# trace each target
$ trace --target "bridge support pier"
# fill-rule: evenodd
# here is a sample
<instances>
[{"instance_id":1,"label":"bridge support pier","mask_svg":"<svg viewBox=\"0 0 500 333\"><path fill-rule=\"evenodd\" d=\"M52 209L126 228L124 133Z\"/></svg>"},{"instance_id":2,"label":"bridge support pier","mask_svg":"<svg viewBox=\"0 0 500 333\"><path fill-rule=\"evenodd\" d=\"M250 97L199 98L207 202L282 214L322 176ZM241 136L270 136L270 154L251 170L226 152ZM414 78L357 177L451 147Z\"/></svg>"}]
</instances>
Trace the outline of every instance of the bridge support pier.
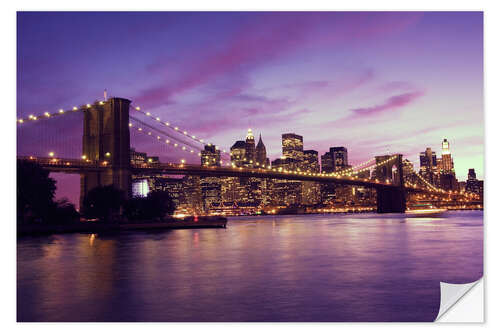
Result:
<instances>
[{"instance_id":1,"label":"bridge support pier","mask_svg":"<svg viewBox=\"0 0 500 333\"><path fill-rule=\"evenodd\" d=\"M396 160L394 164L397 168L396 179L393 179L394 183L399 186L390 188L377 188L377 213L404 213L406 210L406 201L404 185L403 169L403 165L402 154L398 154Z\"/></svg>"},{"instance_id":2,"label":"bridge support pier","mask_svg":"<svg viewBox=\"0 0 500 333\"><path fill-rule=\"evenodd\" d=\"M404 213L406 209L406 205L405 194L404 190L400 188L389 188L387 189L377 189L377 213Z\"/></svg>"}]
</instances>

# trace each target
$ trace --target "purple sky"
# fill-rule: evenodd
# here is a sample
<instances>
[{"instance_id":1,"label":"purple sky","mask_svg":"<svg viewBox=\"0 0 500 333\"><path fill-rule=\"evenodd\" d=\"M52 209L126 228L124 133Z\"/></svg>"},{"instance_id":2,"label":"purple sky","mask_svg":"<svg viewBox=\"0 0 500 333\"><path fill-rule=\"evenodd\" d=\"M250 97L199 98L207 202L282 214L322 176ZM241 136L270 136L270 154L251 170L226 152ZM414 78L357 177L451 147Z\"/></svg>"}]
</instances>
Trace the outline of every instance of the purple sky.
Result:
<instances>
[{"instance_id":1,"label":"purple sky","mask_svg":"<svg viewBox=\"0 0 500 333\"><path fill-rule=\"evenodd\" d=\"M109 95L131 99L133 103L194 134L228 149L236 140L244 138L249 126L257 136L261 133L271 159L281 156L281 133L292 132L303 135L305 148L318 150L322 155L331 145L348 147L350 163L357 164L377 154L401 152L418 166L418 153L431 146L440 156L442 138L449 140L458 178L465 180L468 168L475 168L479 178L483 178L483 17L481 12L400 12L216 13L18 13L17 117L68 108L101 99L105 88ZM53 150L58 156L75 157L81 156L82 115L72 114L35 124L25 124L18 128L18 154L46 155ZM162 161L179 161L182 157L193 163L200 161L173 148L160 146L149 138L132 133L132 145L139 150L159 155ZM78 176L58 176L60 190L58 195L75 200Z\"/></svg>"}]
</instances>

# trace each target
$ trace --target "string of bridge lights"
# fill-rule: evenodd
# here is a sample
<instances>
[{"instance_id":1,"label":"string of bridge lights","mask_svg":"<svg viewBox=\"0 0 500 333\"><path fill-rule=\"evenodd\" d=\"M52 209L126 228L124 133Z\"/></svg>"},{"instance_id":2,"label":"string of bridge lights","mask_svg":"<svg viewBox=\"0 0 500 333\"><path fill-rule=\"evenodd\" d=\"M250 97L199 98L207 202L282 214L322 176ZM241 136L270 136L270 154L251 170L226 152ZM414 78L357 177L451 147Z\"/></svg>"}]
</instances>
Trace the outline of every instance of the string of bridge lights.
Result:
<instances>
[{"instance_id":1,"label":"string of bridge lights","mask_svg":"<svg viewBox=\"0 0 500 333\"><path fill-rule=\"evenodd\" d=\"M369 169L378 167L388 163L392 161L398 157L395 155L383 161L370 166L359 169L360 170L353 171L353 169L369 164L375 160L375 158L373 158L356 166L338 173L339 175L343 176L347 175L348 176L356 175L362 172L369 170Z\"/></svg>"},{"instance_id":2,"label":"string of bridge lights","mask_svg":"<svg viewBox=\"0 0 500 333\"><path fill-rule=\"evenodd\" d=\"M144 115L157 122L163 126L167 127L189 138L190 139L202 144L205 144L209 146L215 146L216 149L219 149L219 146L212 144L214 143L207 142L203 139L198 138L194 135L188 133L188 131L181 129L177 126L172 125L170 122L166 121L162 121L161 118L148 112L144 112L141 108L140 106L132 106L134 110ZM222 150L223 153L227 153L226 150Z\"/></svg>"},{"instance_id":3,"label":"string of bridge lights","mask_svg":"<svg viewBox=\"0 0 500 333\"><path fill-rule=\"evenodd\" d=\"M166 138L158 135L153 135L152 131L148 131L144 129L145 128L132 124L134 123L129 123L129 128L131 128L139 133L149 136L153 138L155 137L159 142L172 146L181 150L187 153L194 154L195 150L185 146L186 145L181 145L175 142L173 142L169 139L164 139ZM196 155L201 156L201 152Z\"/></svg>"},{"instance_id":4,"label":"string of bridge lights","mask_svg":"<svg viewBox=\"0 0 500 333\"><path fill-rule=\"evenodd\" d=\"M86 104L79 107L75 106L70 109L62 109L62 108L55 112L44 112L43 114L37 115L31 114L26 118L21 118L17 119L17 124L22 124L26 122L34 122L40 120L47 119L66 114L74 112L82 111L86 111L86 110L91 108L93 106L90 104ZM105 101L99 101L95 103L97 103L100 105L104 105Z\"/></svg>"},{"instance_id":5,"label":"string of bridge lights","mask_svg":"<svg viewBox=\"0 0 500 333\"><path fill-rule=\"evenodd\" d=\"M358 173L362 171L358 170L356 172L355 169L362 167L371 163L376 159L374 158L372 158L368 160L357 165L351 167L345 170L343 170L339 172L334 172L334 174L343 175L357 174Z\"/></svg>"}]
</instances>

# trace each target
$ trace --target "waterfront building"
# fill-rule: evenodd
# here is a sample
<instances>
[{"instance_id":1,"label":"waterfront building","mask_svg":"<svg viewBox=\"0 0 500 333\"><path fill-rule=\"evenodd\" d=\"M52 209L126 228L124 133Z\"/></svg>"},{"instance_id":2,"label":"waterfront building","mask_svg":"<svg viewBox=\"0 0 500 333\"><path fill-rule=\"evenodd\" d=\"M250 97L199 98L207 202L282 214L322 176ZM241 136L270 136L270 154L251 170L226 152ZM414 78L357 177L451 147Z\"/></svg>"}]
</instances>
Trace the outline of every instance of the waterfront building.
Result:
<instances>
[{"instance_id":1,"label":"waterfront building","mask_svg":"<svg viewBox=\"0 0 500 333\"><path fill-rule=\"evenodd\" d=\"M149 187L148 180L145 176L144 178L136 178L132 180L132 197L147 197L147 196L150 191Z\"/></svg>"},{"instance_id":2,"label":"waterfront building","mask_svg":"<svg viewBox=\"0 0 500 333\"><path fill-rule=\"evenodd\" d=\"M222 201L221 198L221 187L222 179L217 177L200 177L200 181L201 197L203 211L206 213L210 212L211 207L220 205Z\"/></svg>"}]
</instances>

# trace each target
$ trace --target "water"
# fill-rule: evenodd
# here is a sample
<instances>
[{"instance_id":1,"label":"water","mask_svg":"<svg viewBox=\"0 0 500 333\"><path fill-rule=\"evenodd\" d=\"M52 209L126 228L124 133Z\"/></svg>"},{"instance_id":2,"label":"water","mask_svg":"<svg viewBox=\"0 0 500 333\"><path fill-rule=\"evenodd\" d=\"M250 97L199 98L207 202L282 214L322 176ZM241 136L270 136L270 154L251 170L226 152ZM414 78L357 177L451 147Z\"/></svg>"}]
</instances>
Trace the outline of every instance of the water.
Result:
<instances>
[{"instance_id":1,"label":"water","mask_svg":"<svg viewBox=\"0 0 500 333\"><path fill-rule=\"evenodd\" d=\"M19 238L17 248L17 308L19 321L433 321L438 313L440 297L439 282L469 283L483 276L483 212L469 212L449 212L447 218L406 219L399 215L325 215L231 218L226 229L175 230L162 232L135 232L105 235L74 234Z\"/></svg>"}]
</instances>

